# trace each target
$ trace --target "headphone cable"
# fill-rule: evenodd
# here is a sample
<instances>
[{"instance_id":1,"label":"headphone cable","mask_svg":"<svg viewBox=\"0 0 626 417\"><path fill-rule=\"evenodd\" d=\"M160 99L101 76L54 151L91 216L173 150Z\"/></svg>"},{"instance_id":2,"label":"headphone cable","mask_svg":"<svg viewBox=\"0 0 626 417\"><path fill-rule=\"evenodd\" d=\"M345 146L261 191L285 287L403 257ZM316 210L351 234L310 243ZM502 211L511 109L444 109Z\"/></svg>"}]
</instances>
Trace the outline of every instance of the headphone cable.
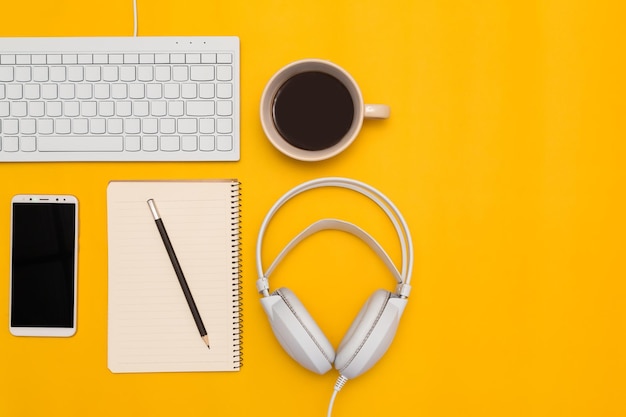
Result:
<instances>
[{"instance_id":1,"label":"headphone cable","mask_svg":"<svg viewBox=\"0 0 626 417\"><path fill-rule=\"evenodd\" d=\"M336 397L339 391L341 390L348 380L349 379L340 374L335 384L332 396L331 397L328 409L327 416L327 417L331 417L333 405Z\"/></svg>"}]
</instances>

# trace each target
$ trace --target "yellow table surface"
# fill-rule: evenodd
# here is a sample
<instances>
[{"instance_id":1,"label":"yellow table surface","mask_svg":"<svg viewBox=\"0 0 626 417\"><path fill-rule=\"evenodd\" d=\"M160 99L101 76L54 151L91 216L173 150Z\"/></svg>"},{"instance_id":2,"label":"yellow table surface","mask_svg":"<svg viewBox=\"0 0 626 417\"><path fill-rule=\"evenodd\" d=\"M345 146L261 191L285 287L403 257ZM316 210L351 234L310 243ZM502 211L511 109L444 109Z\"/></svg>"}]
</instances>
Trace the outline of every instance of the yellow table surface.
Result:
<instances>
[{"instance_id":1,"label":"yellow table surface","mask_svg":"<svg viewBox=\"0 0 626 417\"><path fill-rule=\"evenodd\" d=\"M626 243L625 198L626 5L615 0L477 1L376 1L372 0L268 1L139 0L139 35L238 35L241 42L241 162L228 163L0 163L0 270L4 276L0 289L0 416L168 416L198 415L324 416L337 373L319 376L302 369L282 351L270 331L255 290L255 242L262 217L277 198L299 182L323 176L346 176L364 181L386 193L403 212L411 228L416 252L412 294L392 347L372 370L347 384L336 400L333 416L626 416ZM244 309L244 367L237 373L114 374L107 369L107 276L106 185L112 179L174 179L238 177L243 183L242 261ZM16 193L72 193L80 200L78 333L67 339L13 337L8 332L10 198ZM390 119L366 122L356 142L344 153L326 162L295 162L276 151L265 138L257 114L263 86L275 71L293 60L309 57L328 59L346 68L359 83L366 101L390 104ZM393 289L393 280L362 242L338 232L324 232L303 243L272 277L271 287L288 286L298 294L333 343L337 345L362 304L376 288ZM132 34L132 1L3 1L0 36L124 36ZM314 192L286 208L269 232L265 264L291 236L315 218L333 215L353 221L375 234L397 262L400 253L392 229L368 202L345 193Z\"/></svg>"}]
</instances>

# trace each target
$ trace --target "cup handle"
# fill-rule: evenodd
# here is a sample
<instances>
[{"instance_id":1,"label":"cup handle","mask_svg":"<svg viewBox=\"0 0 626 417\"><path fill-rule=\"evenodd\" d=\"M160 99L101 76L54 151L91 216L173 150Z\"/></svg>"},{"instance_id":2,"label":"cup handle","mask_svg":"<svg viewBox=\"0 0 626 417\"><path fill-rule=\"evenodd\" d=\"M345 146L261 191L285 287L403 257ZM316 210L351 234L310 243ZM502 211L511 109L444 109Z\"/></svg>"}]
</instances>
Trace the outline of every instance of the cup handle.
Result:
<instances>
[{"instance_id":1,"label":"cup handle","mask_svg":"<svg viewBox=\"0 0 626 417\"><path fill-rule=\"evenodd\" d=\"M387 119L390 115L390 106L383 104L364 104L364 118L382 119Z\"/></svg>"}]
</instances>

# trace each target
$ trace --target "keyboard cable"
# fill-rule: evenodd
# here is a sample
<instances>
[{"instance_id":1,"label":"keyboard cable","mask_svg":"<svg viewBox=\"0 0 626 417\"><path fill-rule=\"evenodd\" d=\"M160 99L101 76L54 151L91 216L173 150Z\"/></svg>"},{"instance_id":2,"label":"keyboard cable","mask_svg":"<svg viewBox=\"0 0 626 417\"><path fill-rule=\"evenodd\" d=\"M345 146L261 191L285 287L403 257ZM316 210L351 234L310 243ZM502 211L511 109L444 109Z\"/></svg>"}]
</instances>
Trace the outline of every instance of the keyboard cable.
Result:
<instances>
[{"instance_id":1,"label":"keyboard cable","mask_svg":"<svg viewBox=\"0 0 626 417\"><path fill-rule=\"evenodd\" d=\"M133 36L136 37L137 37L138 30L138 26L137 7L137 0L133 0L133 25L134 23L133 30Z\"/></svg>"}]
</instances>

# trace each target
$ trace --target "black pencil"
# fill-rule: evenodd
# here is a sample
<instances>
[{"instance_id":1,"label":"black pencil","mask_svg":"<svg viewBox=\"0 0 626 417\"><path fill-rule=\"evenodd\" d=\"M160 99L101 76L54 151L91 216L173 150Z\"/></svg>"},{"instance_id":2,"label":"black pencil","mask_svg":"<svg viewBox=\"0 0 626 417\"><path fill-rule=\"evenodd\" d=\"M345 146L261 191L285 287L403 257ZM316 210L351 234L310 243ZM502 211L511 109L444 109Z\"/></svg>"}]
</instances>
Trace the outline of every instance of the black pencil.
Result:
<instances>
[{"instance_id":1,"label":"black pencil","mask_svg":"<svg viewBox=\"0 0 626 417\"><path fill-rule=\"evenodd\" d=\"M187 283L183 272L176 255L162 220L157 209L153 199L149 199L147 202L155 221L156 225L166 249L187 302L190 310L202 339L206 344L210 348L208 335L190 290Z\"/></svg>"}]
</instances>

